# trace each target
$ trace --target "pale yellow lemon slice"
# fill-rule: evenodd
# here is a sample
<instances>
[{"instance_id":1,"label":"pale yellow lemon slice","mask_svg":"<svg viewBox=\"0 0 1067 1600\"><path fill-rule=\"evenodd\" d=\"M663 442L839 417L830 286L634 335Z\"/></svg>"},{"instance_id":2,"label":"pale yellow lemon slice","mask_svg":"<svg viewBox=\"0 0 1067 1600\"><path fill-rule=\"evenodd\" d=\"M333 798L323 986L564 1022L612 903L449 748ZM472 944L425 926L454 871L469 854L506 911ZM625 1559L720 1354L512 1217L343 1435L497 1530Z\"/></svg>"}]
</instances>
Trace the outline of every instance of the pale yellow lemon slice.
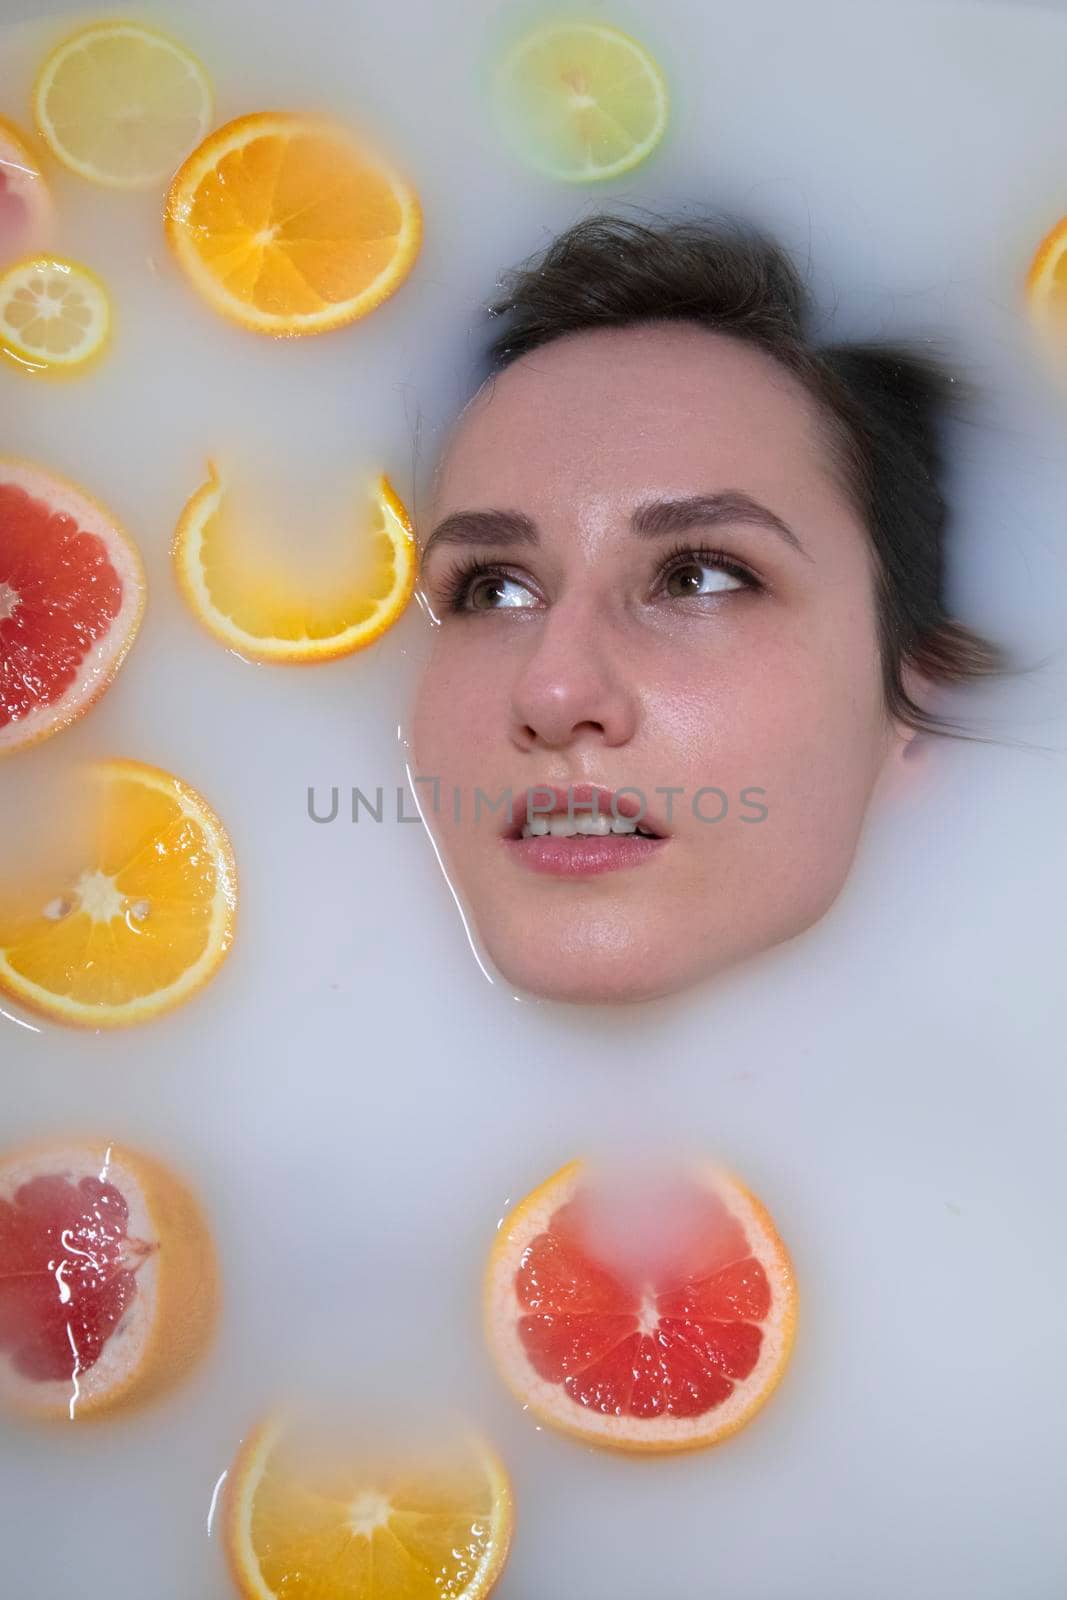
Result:
<instances>
[{"instance_id":1,"label":"pale yellow lemon slice","mask_svg":"<svg viewBox=\"0 0 1067 1600\"><path fill-rule=\"evenodd\" d=\"M101 354L109 337L112 319L107 291L94 273L79 263L56 256L40 255L18 260L0 274L0 346L8 356L28 369L73 373Z\"/></svg>"},{"instance_id":2,"label":"pale yellow lemon slice","mask_svg":"<svg viewBox=\"0 0 1067 1600\"><path fill-rule=\"evenodd\" d=\"M205 69L187 50L156 29L130 21L104 21L84 27L57 46L43 64L34 87L33 106L38 129L58 159L74 172L98 184L122 188L148 188L168 180L191 148L203 137L212 117L213 93Z\"/></svg>"}]
</instances>

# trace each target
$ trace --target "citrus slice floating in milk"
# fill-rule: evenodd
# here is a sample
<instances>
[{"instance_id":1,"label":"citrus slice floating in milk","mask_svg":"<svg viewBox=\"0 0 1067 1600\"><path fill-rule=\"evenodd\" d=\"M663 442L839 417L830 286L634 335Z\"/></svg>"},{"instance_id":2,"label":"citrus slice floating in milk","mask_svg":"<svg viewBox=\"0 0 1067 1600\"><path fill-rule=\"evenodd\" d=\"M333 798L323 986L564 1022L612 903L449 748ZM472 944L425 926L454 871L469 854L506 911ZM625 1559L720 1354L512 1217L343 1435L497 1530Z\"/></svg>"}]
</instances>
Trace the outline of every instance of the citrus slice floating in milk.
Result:
<instances>
[{"instance_id":1,"label":"citrus slice floating in milk","mask_svg":"<svg viewBox=\"0 0 1067 1600\"><path fill-rule=\"evenodd\" d=\"M204 1352L214 1328L218 1296L216 1258L210 1234L199 1205L182 1180L155 1159L101 1139L78 1138L8 1151L0 1156L0 1397L8 1408L42 1419L77 1420L100 1417L139 1405L177 1383Z\"/></svg>"},{"instance_id":2,"label":"citrus slice floating in milk","mask_svg":"<svg viewBox=\"0 0 1067 1600\"><path fill-rule=\"evenodd\" d=\"M355 1435L347 1445L317 1446L281 1418L271 1418L251 1434L232 1469L226 1491L226 1547L236 1584L246 1600L398 1600L482 1600L494 1587L507 1557L513 1522L513 1499L506 1471L490 1444L473 1434L455 1438L431 1457L394 1449L387 1457Z\"/></svg>"},{"instance_id":3,"label":"citrus slice floating in milk","mask_svg":"<svg viewBox=\"0 0 1067 1600\"><path fill-rule=\"evenodd\" d=\"M33 109L39 131L57 158L68 168L94 183L119 188L147 188L167 181L191 148L203 137L212 117L213 95L207 73L195 57L168 36L151 27L128 21L104 21L85 27L58 45L43 63L34 88Z\"/></svg>"},{"instance_id":4,"label":"citrus slice floating in milk","mask_svg":"<svg viewBox=\"0 0 1067 1600\"><path fill-rule=\"evenodd\" d=\"M22 748L61 730L83 715L107 688L127 654L140 625L145 603L145 577L138 550L107 510L76 485L30 462L0 458L0 755Z\"/></svg>"},{"instance_id":5,"label":"citrus slice floating in milk","mask_svg":"<svg viewBox=\"0 0 1067 1600\"><path fill-rule=\"evenodd\" d=\"M0 264L41 249L48 243L54 225L54 204L49 187L40 170L40 165L25 134L0 116Z\"/></svg>"},{"instance_id":6,"label":"citrus slice floating in milk","mask_svg":"<svg viewBox=\"0 0 1067 1600\"><path fill-rule=\"evenodd\" d=\"M358 651L377 640L401 616L414 590L417 561L416 543L407 511L384 474L373 484L366 512L351 541L351 562L327 591L302 588L299 573L261 558L254 560L238 546L225 484L212 462L207 481L186 504L175 534L171 550L180 589L197 618L216 638L241 655L262 662L301 664L326 661Z\"/></svg>"},{"instance_id":7,"label":"citrus slice floating in milk","mask_svg":"<svg viewBox=\"0 0 1067 1600\"><path fill-rule=\"evenodd\" d=\"M27 370L71 374L78 372L103 352L112 323L109 298L101 280L82 264L58 256L36 255L14 262L0 274L0 347L6 355Z\"/></svg>"},{"instance_id":8,"label":"citrus slice floating in milk","mask_svg":"<svg viewBox=\"0 0 1067 1600\"><path fill-rule=\"evenodd\" d=\"M615 28L591 22L558 21L535 30L519 40L497 69L494 86L497 114L512 144L523 158L549 176L574 183L603 181L628 172L649 156L662 139L668 120L668 93L664 76L656 61L639 42Z\"/></svg>"},{"instance_id":9,"label":"citrus slice floating in milk","mask_svg":"<svg viewBox=\"0 0 1067 1600\"><path fill-rule=\"evenodd\" d=\"M629 1181L614 1190L593 1180L583 1163L574 1162L535 1190L505 1219L492 1252L485 1289L488 1343L507 1384L536 1417L591 1444L631 1451L679 1451L718 1443L748 1422L777 1386L792 1349L797 1295L789 1256L765 1208L738 1180L716 1166L694 1166L655 1185Z\"/></svg>"},{"instance_id":10,"label":"citrus slice floating in milk","mask_svg":"<svg viewBox=\"0 0 1067 1600\"><path fill-rule=\"evenodd\" d=\"M165 214L166 235L181 267L198 293L220 314L260 333L288 336L322 333L362 318L391 296L409 276L422 242L422 214L417 194L408 182L340 123L318 115L266 112L240 117L212 133L188 158L172 182Z\"/></svg>"},{"instance_id":11,"label":"citrus slice floating in milk","mask_svg":"<svg viewBox=\"0 0 1067 1600\"><path fill-rule=\"evenodd\" d=\"M217 971L232 943L237 891L233 852L223 824L201 795L172 774L133 760L103 760L84 768L75 787L78 806L67 841L53 824L41 846L42 864L9 870L0 886L0 993L53 1020L87 1028L115 1027L148 1021L190 999Z\"/></svg>"}]
</instances>

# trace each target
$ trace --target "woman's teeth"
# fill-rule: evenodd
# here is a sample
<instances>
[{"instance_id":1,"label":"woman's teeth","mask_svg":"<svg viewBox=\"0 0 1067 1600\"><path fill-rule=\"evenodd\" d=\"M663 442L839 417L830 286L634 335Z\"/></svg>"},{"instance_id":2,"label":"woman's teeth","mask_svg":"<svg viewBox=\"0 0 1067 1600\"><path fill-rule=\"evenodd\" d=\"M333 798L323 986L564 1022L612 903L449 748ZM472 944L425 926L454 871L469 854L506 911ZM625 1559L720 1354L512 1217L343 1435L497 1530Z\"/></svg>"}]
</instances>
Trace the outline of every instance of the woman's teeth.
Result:
<instances>
[{"instance_id":1,"label":"woman's teeth","mask_svg":"<svg viewBox=\"0 0 1067 1600\"><path fill-rule=\"evenodd\" d=\"M640 834L646 837L654 837L634 820L625 817L613 818L601 815L577 818L562 815L547 817L536 817L522 826L522 838L539 837L548 835L566 837L579 835L600 836L611 834Z\"/></svg>"}]
</instances>

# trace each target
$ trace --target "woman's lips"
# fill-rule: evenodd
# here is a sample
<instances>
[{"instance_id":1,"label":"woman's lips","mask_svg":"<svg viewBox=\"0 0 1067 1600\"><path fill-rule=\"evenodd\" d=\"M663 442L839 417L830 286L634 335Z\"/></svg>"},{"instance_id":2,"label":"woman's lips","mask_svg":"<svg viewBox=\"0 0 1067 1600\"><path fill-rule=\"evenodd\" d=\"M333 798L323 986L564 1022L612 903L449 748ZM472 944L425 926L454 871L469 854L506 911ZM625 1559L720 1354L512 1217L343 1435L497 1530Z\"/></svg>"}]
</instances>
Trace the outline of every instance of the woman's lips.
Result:
<instances>
[{"instance_id":1,"label":"woman's lips","mask_svg":"<svg viewBox=\"0 0 1067 1600\"><path fill-rule=\"evenodd\" d=\"M575 821L594 815L609 819L619 817L636 821L645 832L661 838L670 831L656 816L647 815L641 791L631 790L612 791L597 785L579 783L564 787L544 782L507 791L512 797L508 817L503 828L504 838L516 839L521 835L523 825L533 818L550 818L555 815L568 815Z\"/></svg>"},{"instance_id":2,"label":"woman's lips","mask_svg":"<svg viewBox=\"0 0 1067 1600\"><path fill-rule=\"evenodd\" d=\"M663 838L651 838L636 834L578 835L571 836L541 835L518 839L506 838L502 841L514 861L532 871L558 877L583 877L636 866L647 861L668 842Z\"/></svg>"},{"instance_id":3,"label":"woman's lips","mask_svg":"<svg viewBox=\"0 0 1067 1600\"><path fill-rule=\"evenodd\" d=\"M587 877L642 864L667 842L662 824L644 816L644 805L639 791L613 791L583 782L566 788L552 784L529 784L523 792L524 804L513 808L512 819L505 826L501 841L516 862L531 871L558 877ZM571 824L579 825L594 814L606 829L610 818L628 819L644 828L644 833L618 831L558 833L545 832L522 837L523 825L530 819L548 823L553 817L566 816Z\"/></svg>"}]
</instances>

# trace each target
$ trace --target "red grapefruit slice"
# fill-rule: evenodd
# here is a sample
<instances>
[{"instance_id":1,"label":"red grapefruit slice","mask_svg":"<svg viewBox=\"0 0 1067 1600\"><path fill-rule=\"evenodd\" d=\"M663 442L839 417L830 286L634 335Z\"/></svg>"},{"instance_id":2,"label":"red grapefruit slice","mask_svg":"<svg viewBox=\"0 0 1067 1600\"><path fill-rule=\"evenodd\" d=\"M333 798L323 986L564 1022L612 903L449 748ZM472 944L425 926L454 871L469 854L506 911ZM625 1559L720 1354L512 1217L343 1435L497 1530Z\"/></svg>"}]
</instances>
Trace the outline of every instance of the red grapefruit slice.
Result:
<instances>
[{"instance_id":1,"label":"red grapefruit slice","mask_svg":"<svg viewBox=\"0 0 1067 1600\"><path fill-rule=\"evenodd\" d=\"M29 147L29 139L4 118L0 116L0 263L40 249L48 242L53 229L54 207L50 191L40 171L39 163Z\"/></svg>"},{"instance_id":2,"label":"red grapefruit slice","mask_svg":"<svg viewBox=\"0 0 1067 1600\"><path fill-rule=\"evenodd\" d=\"M0 1159L0 1395L11 1408L40 1417L80 1419L139 1404L178 1380L203 1350L213 1326L217 1294L214 1249L198 1205L181 1180L154 1159L101 1140L79 1140L10 1151Z\"/></svg>"},{"instance_id":3,"label":"red grapefruit slice","mask_svg":"<svg viewBox=\"0 0 1067 1600\"><path fill-rule=\"evenodd\" d=\"M32 463L0 457L0 755L25 746L62 729L81 716L106 689L133 642L144 611L145 579L139 553L108 512L73 484Z\"/></svg>"},{"instance_id":4,"label":"red grapefruit slice","mask_svg":"<svg viewBox=\"0 0 1067 1600\"><path fill-rule=\"evenodd\" d=\"M566 1166L518 1205L502 1226L489 1265L486 1288L487 1340L505 1379L522 1403L548 1424L595 1444L632 1451L671 1451L712 1445L743 1427L774 1391L791 1352L797 1295L789 1256L764 1206L732 1175L712 1165L689 1168L666 1186L625 1191L598 1187L583 1162Z\"/></svg>"}]
</instances>

